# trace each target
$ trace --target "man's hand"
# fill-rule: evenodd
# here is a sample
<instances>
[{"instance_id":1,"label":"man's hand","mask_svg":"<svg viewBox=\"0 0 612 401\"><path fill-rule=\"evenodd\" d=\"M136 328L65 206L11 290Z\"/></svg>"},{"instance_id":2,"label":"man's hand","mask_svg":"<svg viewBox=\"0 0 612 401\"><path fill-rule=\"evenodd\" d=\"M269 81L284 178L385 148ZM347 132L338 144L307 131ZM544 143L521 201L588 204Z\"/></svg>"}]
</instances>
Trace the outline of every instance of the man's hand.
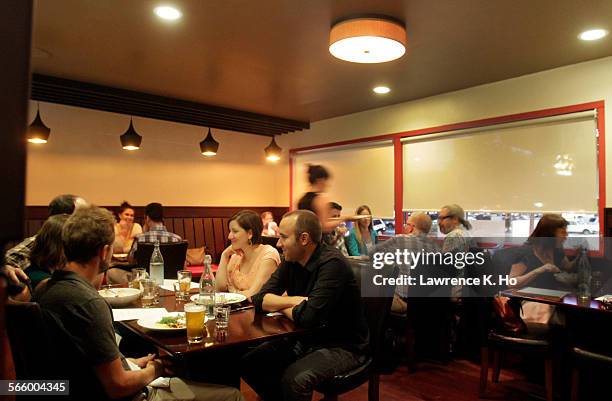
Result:
<instances>
[{"instance_id":1,"label":"man's hand","mask_svg":"<svg viewBox=\"0 0 612 401\"><path fill-rule=\"evenodd\" d=\"M151 381L156 379L156 378L160 377L164 374L164 370L163 363L158 359L155 359L148 361L145 366L145 369L151 369L154 373L153 372L153 377Z\"/></svg>"},{"instance_id":2,"label":"man's hand","mask_svg":"<svg viewBox=\"0 0 612 401\"><path fill-rule=\"evenodd\" d=\"M14 284L18 284L22 281L27 281L28 277L24 271L19 268L8 265L7 265L3 267L9 280L13 282Z\"/></svg>"},{"instance_id":3,"label":"man's hand","mask_svg":"<svg viewBox=\"0 0 612 401\"><path fill-rule=\"evenodd\" d=\"M156 355L152 354L147 354L149 355L139 358L130 358L133 363L134 363L141 368L145 368L148 362L154 360Z\"/></svg>"}]
</instances>

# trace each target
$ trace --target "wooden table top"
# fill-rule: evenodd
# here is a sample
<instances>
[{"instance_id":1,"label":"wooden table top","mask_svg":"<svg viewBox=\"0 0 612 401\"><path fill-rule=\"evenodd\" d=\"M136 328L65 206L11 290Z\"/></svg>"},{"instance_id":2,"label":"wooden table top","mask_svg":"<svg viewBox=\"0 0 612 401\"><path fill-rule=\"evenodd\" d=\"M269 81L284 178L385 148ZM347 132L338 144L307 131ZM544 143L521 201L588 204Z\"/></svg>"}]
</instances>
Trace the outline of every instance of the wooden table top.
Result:
<instances>
[{"instance_id":1,"label":"wooden table top","mask_svg":"<svg viewBox=\"0 0 612 401\"><path fill-rule=\"evenodd\" d=\"M135 320L116 322L172 356L180 356L184 354L198 353L229 346L245 345L262 342L276 338L294 335L304 332L304 329L298 329L291 320L283 316L270 317L256 313L252 306L247 309L231 311L228 329L224 332L217 333L214 320L208 321L206 325L206 337L201 344L188 344L186 336L186 330L181 330L168 332L145 329L137 324ZM160 303L154 307L166 308L170 312L182 312L185 302L177 302L173 292L165 291L160 294ZM140 307L140 300L130 307Z\"/></svg>"},{"instance_id":2,"label":"wooden table top","mask_svg":"<svg viewBox=\"0 0 612 401\"><path fill-rule=\"evenodd\" d=\"M600 301L592 299L586 302L579 302L575 294L568 294L562 298L540 295L529 293L521 293L519 289L514 289L510 290L501 291L501 295L518 299L548 304L562 307L573 308L576 310L585 310L599 311L607 313L612 313L612 307L606 305Z\"/></svg>"}]
</instances>

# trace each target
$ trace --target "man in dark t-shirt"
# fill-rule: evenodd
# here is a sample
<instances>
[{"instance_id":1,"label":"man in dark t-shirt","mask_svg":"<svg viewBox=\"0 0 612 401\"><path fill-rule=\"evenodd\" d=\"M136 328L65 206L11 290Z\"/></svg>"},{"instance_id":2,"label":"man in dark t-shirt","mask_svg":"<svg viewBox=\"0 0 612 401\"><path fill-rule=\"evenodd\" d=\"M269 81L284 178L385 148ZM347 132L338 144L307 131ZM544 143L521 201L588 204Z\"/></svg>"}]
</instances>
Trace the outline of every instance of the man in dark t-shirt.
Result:
<instances>
[{"instance_id":1,"label":"man in dark t-shirt","mask_svg":"<svg viewBox=\"0 0 612 401\"><path fill-rule=\"evenodd\" d=\"M49 373L53 378L69 380L70 399L83 400L132 399L140 393L148 400L172 399L173 394L181 391L180 398L200 400L242 400L240 393L232 388L188 382L172 378L168 389L144 388L165 372L162 363L153 354L130 361L139 368L132 371L116 345L113 327L112 309L98 293L93 284L99 280L99 275L108 268L112 254L112 245L114 241L114 218L108 210L95 207L78 209L66 222L62 231L62 240L67 263L63 269L55 271L45 288L35 294L35 298L40 304L44 320L56 355L54 371Z\"/></svg>"},{"instance_id":2,"label":"man in dark t-shirt","mask_svg":"<svg viewBox=\"0 0 612 401\"><path fill-rule=\"evenodd\" d=\"M281 221L279 246L283 249L285 260L253 299L257 312L279 312L295 322L297 326L314 330L305 340L286 339L274 340L263 344L243 357L243 378L264 400L311 400L314 387L338 374L349 371L363 362L368 351L369 334L361 303L360 290L350 265L337 249L321 243L321 227L317 216L310 211L298 210L285 215Z\"/></svg>"}]
</instances>

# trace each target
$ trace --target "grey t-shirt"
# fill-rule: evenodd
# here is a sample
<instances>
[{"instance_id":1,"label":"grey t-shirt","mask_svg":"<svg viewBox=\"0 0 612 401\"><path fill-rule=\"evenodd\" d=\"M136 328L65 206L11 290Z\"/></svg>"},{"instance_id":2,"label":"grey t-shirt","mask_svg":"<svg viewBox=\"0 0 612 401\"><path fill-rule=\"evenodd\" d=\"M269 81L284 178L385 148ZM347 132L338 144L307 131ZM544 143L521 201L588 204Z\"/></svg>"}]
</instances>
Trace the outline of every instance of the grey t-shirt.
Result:
<instances>
[{"instance_id":1,"label":"grey t-shirt","mask_svg":"<svg viewBox=\"0 0 612 401\"><path fill-rule=\"evenodd\" d=\"M123 358L116 344L113 326L112 311L109 305L89 282L76 273L68 271L55 271L43 290L34 294L35 299L40 305L51 343L56 345L54 353L58 362L54 375L58 378L70 379L70 397L75 399L85 396L89 399L106 400L107 398L95 373L94 367L118 358Z\"/></svg>"}]
</instances>

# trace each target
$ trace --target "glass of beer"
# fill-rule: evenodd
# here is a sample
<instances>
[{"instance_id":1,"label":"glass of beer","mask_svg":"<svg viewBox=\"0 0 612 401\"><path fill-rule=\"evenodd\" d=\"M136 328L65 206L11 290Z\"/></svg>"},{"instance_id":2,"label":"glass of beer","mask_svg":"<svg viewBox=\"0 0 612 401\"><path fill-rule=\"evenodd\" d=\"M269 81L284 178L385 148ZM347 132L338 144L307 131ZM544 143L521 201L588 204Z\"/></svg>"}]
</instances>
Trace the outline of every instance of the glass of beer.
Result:
<instances>
[{"instance_id":1,"label":"glass of beer","mask_svg":"<svg viewBox=\"0 0 612 401\"><path fill-rule=\"evenodd\" d=\"M181 299L185 300L188 299L190 290L191 288L192 272L187 270L181 270L177 272L177 279L179 286L179 293L175 295L177 299Z\"/></svg>"},{"instance_id":2,"label":"glass of beer","mask_svg":"<svg viewBox=\"0 0 612 401\"><path fill-rule=\"evenodd\" d=\"M184 309L186 320L187 339L189 344L196 344L202 342L204 337L205 313L204 305L193 303L188 303L184 305Z\"/></svg>"}]
</instances>

